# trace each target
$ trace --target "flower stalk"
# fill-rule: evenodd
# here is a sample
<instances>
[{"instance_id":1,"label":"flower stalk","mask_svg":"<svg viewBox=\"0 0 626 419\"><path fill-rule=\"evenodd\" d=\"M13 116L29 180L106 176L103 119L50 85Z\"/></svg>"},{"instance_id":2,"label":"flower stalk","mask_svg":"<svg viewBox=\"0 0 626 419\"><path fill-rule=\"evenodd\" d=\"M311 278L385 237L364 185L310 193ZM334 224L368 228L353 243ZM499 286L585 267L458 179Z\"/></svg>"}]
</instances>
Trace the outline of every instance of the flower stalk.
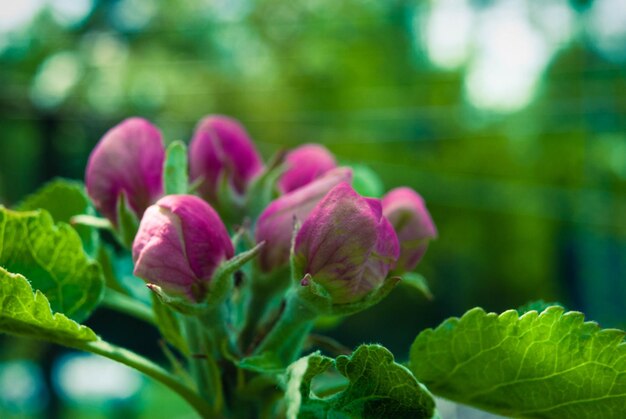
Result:
<instances>
[{"instance_id":1,"label":"flower stalk","mask_svg":"<svg viewBox=\"0 0 626 419\"><path fill-rule=\"evenodd\" d=\"M278 320L256 349L253 355L260 355L264 353L268 353L283 366L287 366L299 356L306 338L312 329L316 318L318 317L318 312L304 301L298 297L298 293L293 290L289 292L286 300L285 307Z\"/></svg>"},{"instance_id":2,"label":"flower stalk","mask_svg":"<svg viewBox=\"0 0 626 419\"><path fill-rule=\"evenodd\" d=\"M206 329L201 323L199 318L195 317L189 317L185 319L185 328L186 336L191 353L189 360L189 364L191 375L195 381L198 393L210 404L215 415L223 409L223 392L221 378L221 374L216 362L215 355L218 349L215 340L207 333Z\"/></svg>"}]
</instances>

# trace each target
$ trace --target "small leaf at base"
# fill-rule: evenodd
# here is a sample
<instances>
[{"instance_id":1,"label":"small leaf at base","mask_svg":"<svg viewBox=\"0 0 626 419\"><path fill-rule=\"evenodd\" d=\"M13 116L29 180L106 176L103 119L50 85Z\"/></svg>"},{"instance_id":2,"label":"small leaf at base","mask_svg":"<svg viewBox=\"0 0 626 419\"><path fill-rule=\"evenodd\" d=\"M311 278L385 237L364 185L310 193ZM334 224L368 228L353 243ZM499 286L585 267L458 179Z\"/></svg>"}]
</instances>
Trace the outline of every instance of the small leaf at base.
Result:
<instances>
[{"instance_id":1,"label":"small leaf at base","mask_svg":"<svg viewBox=\"0 0 626 419\"><path fill-rule=\"evenodd\" d=\"M376 418L432 418L435 413L435 404L431 395L415 378L408 369L394 362L393 355L381 345L362 345L350 356L341 356L334 360L316 353L300 359L290 366L287 373L287 387L286 391L287 417L292 418L343 417ZM327 397L321 398L311 392L312 379L325 372L333 365L349 381L342 390Z\"/></svg>"}]
</instances>

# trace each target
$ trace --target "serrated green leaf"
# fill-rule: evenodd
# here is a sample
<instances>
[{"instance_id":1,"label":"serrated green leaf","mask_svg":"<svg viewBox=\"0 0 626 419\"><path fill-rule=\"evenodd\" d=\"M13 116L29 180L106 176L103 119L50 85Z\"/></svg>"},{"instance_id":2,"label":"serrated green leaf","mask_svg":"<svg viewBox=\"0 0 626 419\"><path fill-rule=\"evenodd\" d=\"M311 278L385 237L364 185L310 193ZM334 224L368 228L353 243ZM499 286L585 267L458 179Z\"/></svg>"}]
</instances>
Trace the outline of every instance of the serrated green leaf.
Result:
<instances>
[{"instance_id":1,"label":"serrated green leaf","mask_svg":"<svg viewBox=\"0 0 626 419\"><path fill-rule=\"evenodd\" d=\"M435 411L435 403L428 391L418 382L408 369L394 362L393 355L381 345L362 345L350 356L341 356L334 360L316 353L300 359L289 367L286 394L288 417L315 418L337 417L348 418L432 418ZM312 379L325 372L333 365L341 375L347 378L348 382L344 389L330 396L322 398L311 391Z\"/></svg>"},{"instance_id":2,"label":"serrated green leaf","mask_svg":"<svg viewBox=\"0 0 626 419\"><path fill-rule=\"evenodd\" d=\"M187 150L186 145L180 141L173 141L168 147L166 151L166 158L164 164L163 177L165 193L166 195L173 194L186 194L188 190L188 173Z\"/></svg>"},{"instance_id":3,"label":"serrated green leaf","mask_svg":"<svg viewBox=\"0 0 626 419\"><path fill-rule=\"evenodd\" d=\"M38 290L33 293L33 289L27 279L21 275L11 273L0 266L0 332L32 338L42 339L70 346L78 342L87 342L99 340L97 335L90 329L77 323L60 313L53 313L49 303L44 294Z\"/></svg>"},{"instance_id":4,"label":"serrated green leaf","mask_svg":"<svg viewBox=\"0 0 626 419\"><path fill-rule=\"evenodd\" d=\"M322 418L327 410L323 399L318 399L311 391L312 380L317 376L327 371L334 363L334 359L321 355L319 351L300 359L289 366L287 372L287 383L285 393L285 399L287 403L287 418L291 419L298 417L315 417L315 413L320 413Z\"/></svg>"},{"instance_id":5,"label":"serrated green leaf","mask_svg":"<svg viewBox=\"0 0 626 419\"><path fill-rule=\"evenodd\" d=\"M539 315L536 311L531 311L519 317L516 311L510 310L499 315L476 308L469 311L461 318L448 319L435 330L427 329L416 338L410 351L410 367L417 378L436 394L456 401L508 416L536 418L623 418L626 411L626 355L625 332L612 329L601 330L596 323L584 322L583 314L578 312L565 313L563 308L555 306L548 308Z\"/></svg>"},{"instance_id":6,"label":"serrated green leaf","mask_svg":"<svg viewBox=\"0 0 626 419\"><path fill-rule=\"evenodd\" d=\"M51 215L56 222L64 222L69 224L72 218L77 215L94 213L94 211L88 198L85 192L84 185L79 182L66 179L54 179L24 199L15 209L19 211L31 211L40 209L44 209ZM73 226L78 233L82 240L86 251L90 254L95 254L98 244L98 236L94 229L84 225Z\"/></svg>"},{"instance_id":7,"label":"serrated green leaf","mask_svg":"<svg viewBox=\"0 0 626 419\"><path fill-rule=\"evenodd\" d=\"M516 309L519 315L522 315L530 311L534 311L541 312L548 308L552 306L559 306L565 308L563 305L557 302L546 302L542 300L534 300L536 301L531 301L521 306Z\"/></svg>"},{"instance_id":8,"label":"serrated green leaf","mask_svg":"<svg viewBox=\"0 0 626 419\"><path fill-rule=\"evenodd\" d=\"M10 272L19 273L28 278L34 288L45 294L54 312L60 312L77 321L81 321L87 317L96 306L102 297L104 281L100 266L85 254L78 234L69 225L62 223L55 225L47 211L14 212L0 206L0 265Z\"/></svg>"}]
</instances>

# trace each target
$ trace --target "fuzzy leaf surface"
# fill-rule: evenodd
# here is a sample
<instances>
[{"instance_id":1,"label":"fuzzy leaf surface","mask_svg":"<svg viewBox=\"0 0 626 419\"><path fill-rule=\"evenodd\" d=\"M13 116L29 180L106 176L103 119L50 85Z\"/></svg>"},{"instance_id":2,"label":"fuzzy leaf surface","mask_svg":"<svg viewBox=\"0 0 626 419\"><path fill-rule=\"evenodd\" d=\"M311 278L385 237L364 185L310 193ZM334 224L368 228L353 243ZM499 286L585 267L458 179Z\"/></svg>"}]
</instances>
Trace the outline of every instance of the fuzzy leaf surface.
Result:
<instances>
[{"instance_id":1,"label":"fuzzy leaf surface","mask_svg":"<svg viewBox=\"0 0 626 419\"><path fill-rule=\"evenodd\" d=\"M21 275L11 273L0 266L0 332L20 336L45 340L69 346L73 343L94 341L99 340L97 336L90 328L78 324L61 313L53 313L47 299L43 293L38 290L34 292L28 280Z\"/></svg>"},{"instance_id":2,"label":"fuzzy leaf surface","mask_svg":"<svg viewBox=\"0 0 626 419\"><path fill-rule=\"evenodd\" d=\"M99 264L89 259L84 250L79 236L69 225L62 223L54 224L49 214L45 211L16 212L0 207L0 266L13 273L18 273L27 277L33 287L45 294L54 312L60 312L77 321L82 321L92 312L102 297L104 286L104 278Z\"/></svg>"},{"instance_id":3,"label":"fuzzy leaf surface","mask_svg":"<svg viewBox=\"0 0 626 419\"><path fill-rule=\"evenodd\" d=\"M385 348L379 345L360 345L351 356L341 356L334 360L316 353L300 359L289 367L286 396L288 408L288 417L316 418L432 418L435 412L435 404L433 398L406 368L394 362L393 355ZM322 398L312 392L311 388L313 378L325 372L332 366L349 381L347 385L334 394Z\"/></svg>"},{"instance_id":4,"label":"fuzzy leaf surface","mask_svg":"<svg viewBox=\"0 0 626 419\"><path fill-rule=\"evenodd\" d=\"M474 308L461 317L448 319L435 329L428 329L419 334L411 348L409 365L415 376L435 394L463 403L507 416L534 418L623 418L626 406L626 353L625 332L613 329L600 329L596 323L584 321L583 313L565 312L562 307L552 306L542 312L530 311L521 316L513 309L499 315Z\"/></svg>"}]
</instances>

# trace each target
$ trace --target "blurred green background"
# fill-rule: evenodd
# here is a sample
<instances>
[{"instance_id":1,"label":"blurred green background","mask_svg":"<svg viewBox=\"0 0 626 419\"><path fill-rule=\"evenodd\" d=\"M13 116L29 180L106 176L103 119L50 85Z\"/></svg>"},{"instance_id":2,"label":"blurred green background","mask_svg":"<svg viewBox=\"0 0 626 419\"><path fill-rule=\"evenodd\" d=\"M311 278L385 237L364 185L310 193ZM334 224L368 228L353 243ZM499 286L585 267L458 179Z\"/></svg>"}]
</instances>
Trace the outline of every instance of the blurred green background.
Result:
<instances>
[{"instance_id":1,"label":"blurred green background","mask_svg":"<svg viewBox=\"0 0 626 419\"><path fill-rule=\"evenodd\" d=\"M428 279L436 299L429 301L405 287L375 308L346 320L333 334L351 347L361 342L382 342L403 359L416 332L477 305L498 312L537 299L560 302L607 326L620 327L626 324L626 8L624 0L345 0L280 1L276 0L191 0L168 2L161 0L24 0L0 4L0 203L10 206L54 176L82 179L88 153L106 130L131 114L147 117L161 128L167 140L189 139L197 120L209 113L229 114L243 121L266 159L279 148L315 141L326 145L343 163L366 163L379 174L387 188L408 184L423 195L441 234L418 269ZM156 332L101 309L88 323L109 339L147 354L158 354ZM34 359L55 362L57 349L39 349ZM19 352L4 339L4 359L15 359ZM49 415L61 414L46 404Z\"/></svg>"}]
</instances>

